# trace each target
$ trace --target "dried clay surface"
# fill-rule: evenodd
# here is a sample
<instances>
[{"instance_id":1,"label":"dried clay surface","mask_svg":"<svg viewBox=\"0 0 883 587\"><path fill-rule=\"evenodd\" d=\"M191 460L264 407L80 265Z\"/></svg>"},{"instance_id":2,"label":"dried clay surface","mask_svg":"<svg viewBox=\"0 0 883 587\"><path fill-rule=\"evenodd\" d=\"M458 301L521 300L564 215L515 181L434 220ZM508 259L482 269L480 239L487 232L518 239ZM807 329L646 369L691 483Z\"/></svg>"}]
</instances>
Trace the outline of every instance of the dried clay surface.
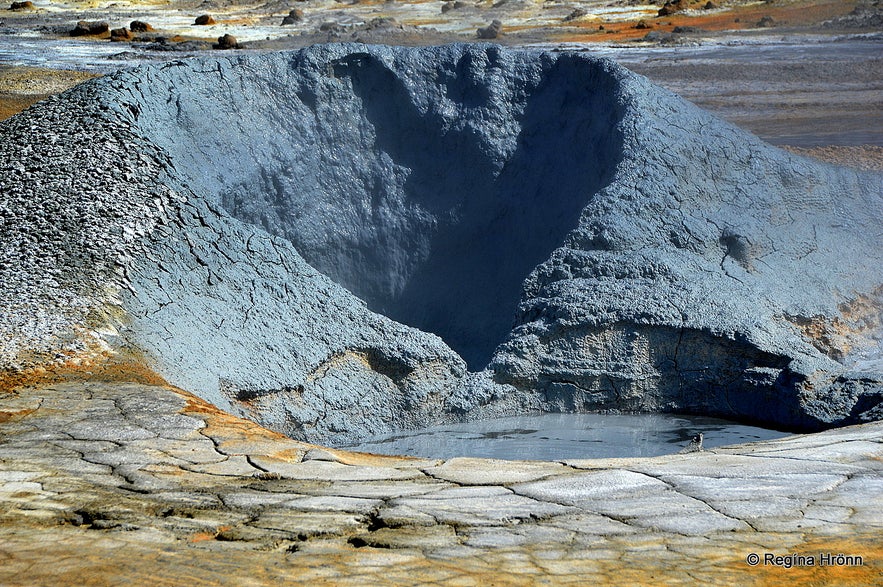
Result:
<instances>
[{"instance_id":1,"label":"dried clay surface","mask_svg":"<svg viewBox=\"0 0 883 587\"><path fill-rule=\"evenodd\" d=\"M510 462L460 458L435 461L347 453L296 442L222 412L190 394L160 385L95 381L26 386L0 396L0 581L7 586L140 584L183 585L397 585L670 584L876 585L883 575L883 480L881 469L883 424L873 423L804 436L667 457L560 462ZM853 557L849 565L750 566L748 556L764 554L814 556L826 553Z\"/></svg>"}]
</instances>

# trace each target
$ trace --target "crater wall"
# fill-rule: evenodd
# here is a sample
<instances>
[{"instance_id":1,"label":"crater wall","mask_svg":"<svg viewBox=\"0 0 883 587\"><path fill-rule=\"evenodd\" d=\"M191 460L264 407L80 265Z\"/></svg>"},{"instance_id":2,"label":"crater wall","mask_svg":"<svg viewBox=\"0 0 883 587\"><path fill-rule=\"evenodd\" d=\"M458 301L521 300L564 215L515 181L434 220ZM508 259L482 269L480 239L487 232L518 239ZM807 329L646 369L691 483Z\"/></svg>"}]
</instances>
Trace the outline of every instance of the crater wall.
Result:
<instances>
[{"instance_id":1,"label":"crater wall","mask_svg":"<svg viewBox=\"0 0 883 587\"><path fill-rule=\"evenodd\" d=\"M615 95L617 78L609 66L570 56L536 58L491 47L476 52L451 47L432 50L390 53L314 49L282 60L219 60L215 64L170 66L145 81L151 88L139 101L139 126L173 158L182 179L235 217L290 241L310 264L366 301L370 308L403 323L438 334L477 370L486 366L493 350L510 330L524 277L562 242L592 195L610 179L621 152L618 124L624 112Z\"/></svg>"}]
</instances>

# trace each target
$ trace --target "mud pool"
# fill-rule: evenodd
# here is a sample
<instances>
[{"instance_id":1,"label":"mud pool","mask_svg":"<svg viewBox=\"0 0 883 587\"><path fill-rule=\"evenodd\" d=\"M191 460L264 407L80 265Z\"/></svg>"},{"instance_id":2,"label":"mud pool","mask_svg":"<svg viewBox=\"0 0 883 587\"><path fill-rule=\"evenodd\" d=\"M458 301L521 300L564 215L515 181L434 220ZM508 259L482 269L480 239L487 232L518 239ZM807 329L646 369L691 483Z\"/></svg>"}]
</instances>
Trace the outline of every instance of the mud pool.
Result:
<instances>
[{"instance_id":1,"label":"mud pool","mask_svg":"<svg viewBox=\"0 0 883 587\"><path fill-rule=\"evenodd\" d=\"M439 426L375 437L361 444L345 447L350 450L392 455L399 454L431 458L471 457L522 460L556 460L586 458L646 457L677 453L688 444L693 436L701 432L704 436L703 447L707 448L784 437L789 433L739 424L725 420L700 416L661 414L615 415L585 414L541 414Z\"/></svg>"}]
</instances>

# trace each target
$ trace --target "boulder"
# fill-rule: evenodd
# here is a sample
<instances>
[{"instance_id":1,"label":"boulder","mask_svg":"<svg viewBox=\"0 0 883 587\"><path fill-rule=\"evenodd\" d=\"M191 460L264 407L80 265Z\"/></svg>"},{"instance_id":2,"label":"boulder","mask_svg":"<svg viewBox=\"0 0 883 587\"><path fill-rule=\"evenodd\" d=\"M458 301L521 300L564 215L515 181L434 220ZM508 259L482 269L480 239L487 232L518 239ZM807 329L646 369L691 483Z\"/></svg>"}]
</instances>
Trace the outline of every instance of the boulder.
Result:
<instances>
[{"instance_id":1,"label":"boulder","mask_svg":"<svg viewBox=\"0 0 883 587\"><path fill-rule=\"evenodd\" d=\"M127 28L123 27L123 28L112 29L110 32L111 41L129 41L134 39L134 34Z\"/></svg>"},{"instance_id":2,"label":"boulder","mask_svg":"<svg viewBox=\"0 0 883 587\"><path fill-rule=\"evenodd\" d=\"M336 33L340 33L345 31L346 27L335 22L331 21L327 21L320 24L319 31L323 32Z\"/></svg>"},{"instance_id":3,"label":"boulder","mask_svg":"<svg viewBox=\"0 0 883 587\"><path fill-rule=\"evenodd\" d=\"M211 15L205 14L196 18L193 25L205 26L212 25L216 24L216 21Z\"/></svg>"},{"instance_id":4,"label":"boulder","mask_svg":"<svg viewBox=\"0 0 883 587\"><path fill-rule=\"evenodd\" d=\"M37 9L33 2L29 0L26 0L21 2L12 2L10 6L10 11L29 11Z\"/></svg>"},{"instance_id":5,"label":"boulder","mask_svg":"<svg viewBox=\"0 0 883 587\"><path fill-rule=\"evenodd\" d=\"M478 28L477 35L479 39L497 39L502 33L502 21L494 19L487 27Z\"/></svg>"},{"instance_id":6,"label":"boulder","mask_svg":"<svg viewBox=\"0 0 883 587\"><path fill-rule=\"evenodd\" d=\"M155 30L153 26L148 23L141 21L135 20L130 23L129 28L131 31L136 33L151 32Z\"/></svg>"},{"instance_id":7,"label":"boulder","mask_svg":"<svg viewBox=\"0 0 883 587\"><path fill-rule=\"evenodd\" d=\"M658 12L658 16L666 16L686 10L690 7L691 1L689 0L667 0Z\"/></svg>"},{"instance_id":8,"label":"boulder","mask_svg":"<svg viewBox=\"0 0 883 587\"><path fill-rule=\"evenodd\" d=\"M364 30L369 31L398 29L402 31L403 27L395 18L389 17L377 17L372 19L364 25Z\"/></svg>"},{"instance_id":9,"label":"boulder","mask_svg":"<svg viewBox=\"0 0 883 587\"><path fill-rule=\"evenodd\" d=\"M281 24L286 25L294 24L303 20L304 18L304 12L299 9L292 9L289 13L283 20Z\"/></svg>"},{"instance_id":10,"label":"boulder","mask_svg":"<svg viewBox=\"0 0 883 587\"><path fill-rule=\"evenodd\" d=\"M218 38L217 43L212 48L222 50L241 48L237 41L235 37L229 34L226 34Z\"/></svg>"},{"instance_id":11,"label":"boulder","mask_svg":"<svg viewBox=\"0 0 883 587\"><path fill-rule=\"evenodd\" d=\"M665 44L669 44L677 42L677 36L674 34L656 30L652 30L645 35L642 39L642 41L653 43Z\"/></svg>"},{"instance_id":12,"label":"boulder","mask_svg":"<svg viewBox=\"0 0 883 587\"><path fill-rule=\"evenodd\" d=\"M107 22L99 21L79 21L74 29L70 31L70 36L97 36L109 33L110 28Z\"/></svg>"},{"instance_id":13,"label":"boulder","mask_svg":"<svg viewBox=\"0 0 883 587\"><path fill-rule=\"evenodd\" d=\"M588 14L586 10L578 8L572 11L569 15L564 18L564 22L568 22L580 19Z\"/></svg>"}]
</instances>

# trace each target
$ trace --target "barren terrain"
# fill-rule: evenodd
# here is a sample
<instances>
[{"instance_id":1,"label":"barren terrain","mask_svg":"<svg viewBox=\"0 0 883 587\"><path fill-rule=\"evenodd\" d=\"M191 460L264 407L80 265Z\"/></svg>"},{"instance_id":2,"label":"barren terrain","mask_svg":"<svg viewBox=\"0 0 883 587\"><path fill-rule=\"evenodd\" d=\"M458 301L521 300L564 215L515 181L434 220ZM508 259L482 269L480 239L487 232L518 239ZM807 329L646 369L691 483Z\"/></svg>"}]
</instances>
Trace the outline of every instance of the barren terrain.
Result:
<instances>
[{"instance_id":1,"label":"barren terrain","mask_svg":"<svg viewBox=\"0 0 883 587\"><path fill-rule=\"evenodd\" d=\"M882 424L875 422L777 440L660 457L542 462L386 457L317 447L224 412L152 371L142 351L96 351L92 357L58 354L56 363L0 372L0 582L4 585L153 583L163 585L391 585L682 584L807 585L879 584L883 575ZM142 63L234 52L253 54L335 40L406 45L485 42L571 50L605 55L723 118L790 152L864 170L883 170L883 8L878 0L720 0L680 3L662 17L663 3L628 0L455 2L366 0L127 2L34 0L34 6L0 11L0 121L88 79ZM98 124L69 131L78 138L41 161L30 147L53 140L0 144L20 150L0 183L0 204L18 173L39 179L19 181L18 203L0 210L11 217L60 185L89 194L76 210L70 193L39 213L68 212L71 223L97 203L114 220L139 211L124 199L149 193L137 180L161 164L126 142L129 126L105 126L93 152ZM143 283L173 292L170 269L189 279L227 288L230 257L205 268L225 243L212 228L215 207L181 206L170 223L158 197L159 246L180 246L195 256L185 270L160 262ZM859 556L860 565L753 565L751 555L814 555L823 553ZM795 320L794 326L824 350L851 342L834 330L845 324ZM748 157L781 157L783 169L863 175L791 157L754 140ZM741 272L733 258L753 253L741 235L725 233L710 242L726 249L710 268ZM384 358L360 351L334 355L320 366L325 372L371 370ZM357 304L334 306L316 302L298 331L321 328L321 322L362 312ZM279 257L277 238L244 238L242 261ZM654 151L689 178L702 160L668 152L671 139L660 136ZM874 329L872 302L840 306L844 318ZM69 36L79 21L104 21L122 33ZM237 409L261 410L260 395L245 388L229 396ZM312 279L321 295L332 287L303 262L291 274ZM35 122L29 126L5 123L27 137L56 132ZM383 403L366 395L338 407L341 413ZM801 194L816 189L793 175L782 182ZM167 321L196 333L209 319ZM186 361L214 344L196 335ZM213 49L223 35L235 36L238 49ZM65 183L43 168L78 169ZM0 252L25 250L13 240L0 243ZM133 20L148 22L153 30L131 33ZM111 234L133 240L141 225ZM25 260L45 269L50 254ZM189 224L176 237L168 227L186 220ZM255 334L230 326L234 339ZM737 276L752 280L757 272L750 266ZM396 343L405 335L378 327ZM181 136L170 135L167 150L179 146ZM401 364L384 364L394 379ZM216 23L193 25L205 13ZM278 285L280 270L275 265L268 272ZM214 349L221 363L234 355ZM296 398L302 386L281 389ZM847 246L832 237L824 247ZM45 287L58 285L47 272ZM772 368L751 370L760 378ZM54 122L69 124L63 112Z\"/></svg>"},{"instance_id":2,"label":"barren terrain","mask_svg":"<svg viewBox=\"0 0 883 587\"><path fill-rule=\"evenodd\" d=\"M777 145L795 147L799 152L835 162L880 168L880 153L872 147L883 147L883 11L878 0L780 0L768 1L722 0L706 10L705 3L689 2L686 10L659 17L662 2L529 2L524 0L447 4L440 2L339 2L328 0L310 0L289 3L248 4L243 2L158 4L147 2L111 3L37 2L34 10L0 12L0 119L84 79L139 62L209 51L219 35L234 34L244 51L296 48L317 42L346 41L413 45L480 41L476 30L496 18L503 23L501 34L489 41L513 45L535 44L604 54L726 119ZM79 20L105 20L111 28L128 26L133 19L148 22L155 29L122 42L109 41L110 33L75 38L69 35ZM211 12L218 24L200 27L192 25L197 15ZM280 24L292 9L302 12L295 23Z\"/></svg>"}]
</instances>

